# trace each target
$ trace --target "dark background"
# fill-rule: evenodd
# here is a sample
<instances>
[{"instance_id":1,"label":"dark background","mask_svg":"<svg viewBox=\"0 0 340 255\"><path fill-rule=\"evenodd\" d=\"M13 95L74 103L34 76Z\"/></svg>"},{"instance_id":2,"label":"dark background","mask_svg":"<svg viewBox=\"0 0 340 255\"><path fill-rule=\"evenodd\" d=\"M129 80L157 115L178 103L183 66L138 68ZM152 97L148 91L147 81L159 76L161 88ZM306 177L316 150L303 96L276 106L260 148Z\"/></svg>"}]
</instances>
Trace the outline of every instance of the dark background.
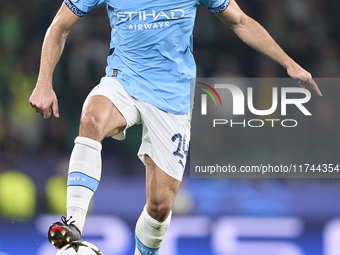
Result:
<instances>
[{"instance_id":1,"label":"dark background","mask_svg":"<svg viewBox=\"0 0 340 255\"><path fill-rule=\"evenodd\" d=\"M45 120L30 107L28 99L35 85L38 73L40 53L44 35L62 1L24 0L2 0L0 4L0 234L0 255L33 254L55 254L54 250L45 251L46 231L50 220L42 221L47 214L62 215L65 211L65 184L69 154L73 146L73 141L77 134L82 103L89 92L105 73L106 59L109 50L110 30L105 8L95 9L83 18L71 31L62 57L54 73L54 88L59 99L60 117ZM337 237L340 230L336 221L340 208L337 197L340 190L339 181L335 179L318 180L268 179L264 180L244 179L240 180L228 179L207 180L190 178L187 170L174 210L174 218L188 217L185 225L173 223L172 234L178 226L185 226L189 229L207 224L201 235L189 234L179 239L176 245L177 251L170 251L168 247L174 248L174 244L170 245L164 244L160 254L232 254L242 255L240 251L232 253L218 246L219 234L226 240L223 231L241 242L252 241L256 248L245 254L318 254L331 255L340 254ZM340 4L335 0L318 1L314 0L239 0L238 4L249 15L261 23L288 54L316 78L336 78L340 76L339 44L340 40ZM141 128L137 126L128 130L126 141L120 142L108 138L103 141L103 172L101 184L94 198L90 213L93 217L107 215L121 221L128 233L118 232L117 236L124 237L130 242L116 244L117 250L108 248L100 242L104 239L99 233L93 241L107 254L132 254L134 224L145 202L144 187L144 168L136 155L140 142ZM247 77L267 78L288 77L283 68L245 45L224 25L204 8L199 8L194 33L194 53L197 63L197 77ZM224 217L231 217L246 223L250 216L258 220L276 218L284 221L273 224L278 234L256 235L261 229L257 225L244 223L249 226L243 233L235 222L231 231L228 227L219 231L217 222ZM327 144L327 139L336 139L333 132L327 133L328 128L337 130L336 126L321 126L319 131L324 133L325 140L316 139L314 143ZM291 226L301 229L288 236L281 233L286 220L295 219ZM337 119L337 107L331 104L325 114ZM326 90L324 96L336 97L331 90ZM266 242L274 246L265 253ZM296 248L281 248L282 242ZM229 142L241 138L231 136ZM203 219L198 225L192 220Z\"/></svg>"}]
</instances>

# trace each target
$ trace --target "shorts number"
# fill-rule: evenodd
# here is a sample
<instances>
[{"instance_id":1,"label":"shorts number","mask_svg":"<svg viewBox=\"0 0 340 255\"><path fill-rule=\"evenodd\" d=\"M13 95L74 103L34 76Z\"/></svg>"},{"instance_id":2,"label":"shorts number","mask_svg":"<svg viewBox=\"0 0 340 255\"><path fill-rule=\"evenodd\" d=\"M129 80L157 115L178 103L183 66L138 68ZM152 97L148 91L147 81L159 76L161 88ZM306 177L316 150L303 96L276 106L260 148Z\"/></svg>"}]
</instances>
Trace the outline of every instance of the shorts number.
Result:
<instances>
[{"instance_id":1,"label":"shorts number","mask_svg":"<svg viewBox=\"0 0 340 255\"><path fill-rule=\"evenodd\" d=\"M186 136L182 137L183 136L179 133L176 134L171 137L172 142L174 142L178 139L179 140L177 150L173 152L174 155L180 157L182 160L187 153L189 151L186 148Z\"/></svg>"}]
</instances>

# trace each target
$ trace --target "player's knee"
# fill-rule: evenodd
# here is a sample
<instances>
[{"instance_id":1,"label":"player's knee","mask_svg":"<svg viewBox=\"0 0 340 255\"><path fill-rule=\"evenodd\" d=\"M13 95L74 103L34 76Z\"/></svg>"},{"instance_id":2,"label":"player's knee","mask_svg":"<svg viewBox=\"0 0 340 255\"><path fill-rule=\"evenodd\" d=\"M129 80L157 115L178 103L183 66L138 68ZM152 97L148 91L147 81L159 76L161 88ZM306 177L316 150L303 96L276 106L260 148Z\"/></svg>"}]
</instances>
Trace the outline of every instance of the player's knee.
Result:
<instances>
[{"instance_id":1,"label":"player's knee","mask_svg":"<svg viewBox=\"0 0 340 255\"><path fill-rule=\"evenodd\" d=\"M100 136L102 132L102 127L103 125L100 116L95 114L90 111L85 111L87 112L83 112L80 122L80 136L91 137L89 138Z\"/></svg>"},{"instance_id":2,"label":"player's knee","mask_svg":"<svg viewBox=\"0 0 340 255\"><path fill-rule=\"evenodd\" d=\"M148 201L148 212L150 215L152 217L157 220L162 222L163 221L166 219L170 212L172 207L172 203L168 200L162 199L152 199Z\"/></svg>"}]
</instances>

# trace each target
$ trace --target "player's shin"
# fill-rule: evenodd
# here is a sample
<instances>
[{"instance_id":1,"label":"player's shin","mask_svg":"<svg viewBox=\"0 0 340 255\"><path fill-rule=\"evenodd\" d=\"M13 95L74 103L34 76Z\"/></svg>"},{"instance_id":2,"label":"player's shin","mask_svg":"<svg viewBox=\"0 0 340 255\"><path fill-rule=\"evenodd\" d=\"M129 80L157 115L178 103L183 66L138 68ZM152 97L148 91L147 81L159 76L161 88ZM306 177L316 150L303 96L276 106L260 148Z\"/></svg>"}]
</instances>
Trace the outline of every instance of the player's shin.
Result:
<instances>
[{"instance_id":1,"label":"player's shin","mask_svg":"<svg viewBox=\"0 0 340 255\"><path fill-rule=\"evenodd\" d=\"M147 212L145 207L137 222L135 232L136 246L134 255L142 255L157 254L167 231L169 227L172 213L171 212L165 221L160 222L152 218Z\"/></svg>"},{"instance_id":2,"label":"player's shin","mask_svg":"<svg viewBox=\"0 0 340 255\"><path fill-rule=\"evenodd\" d=\"M100 142L84 137L77 137L75 140L75 144L70 158L67 193L67 219L72 216L72 220L75 220L74 225L82 232L84 226L86 215L90 201L99 183L101 175L101 152L102 146Z\"/></svg>"}]
</instances>

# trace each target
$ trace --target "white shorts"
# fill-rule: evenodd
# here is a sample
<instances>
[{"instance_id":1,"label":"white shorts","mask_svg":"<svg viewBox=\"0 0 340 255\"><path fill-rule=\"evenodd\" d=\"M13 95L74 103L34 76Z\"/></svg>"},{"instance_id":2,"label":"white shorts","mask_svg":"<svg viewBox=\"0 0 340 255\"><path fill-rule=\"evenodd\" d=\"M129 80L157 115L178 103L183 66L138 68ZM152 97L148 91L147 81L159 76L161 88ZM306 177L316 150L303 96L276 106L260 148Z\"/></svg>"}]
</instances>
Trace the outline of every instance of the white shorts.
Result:
<instances>
[{"instance_id":1,"label":"white shorts","mask_svg":"<svg viewBox=\"0 0 340 255\"><path fill-rule=\"evenodd\" d=\"M144 156L148 155L160 169L172 177L180 181L182 180L184 169L185 168L190 137L190 114L177 115L166 112L150 104L130 96L119 82L113 78L109 77L103 77L100 83L90 93L87 98L96 95L102 95L110 99L126 120L127 126L122 132L112 137L118 140L125 140L126 129L136 124L142 124L142 141L138 152L138 156L145 165L145 160Z\"/></svg>"}]
</instances>

